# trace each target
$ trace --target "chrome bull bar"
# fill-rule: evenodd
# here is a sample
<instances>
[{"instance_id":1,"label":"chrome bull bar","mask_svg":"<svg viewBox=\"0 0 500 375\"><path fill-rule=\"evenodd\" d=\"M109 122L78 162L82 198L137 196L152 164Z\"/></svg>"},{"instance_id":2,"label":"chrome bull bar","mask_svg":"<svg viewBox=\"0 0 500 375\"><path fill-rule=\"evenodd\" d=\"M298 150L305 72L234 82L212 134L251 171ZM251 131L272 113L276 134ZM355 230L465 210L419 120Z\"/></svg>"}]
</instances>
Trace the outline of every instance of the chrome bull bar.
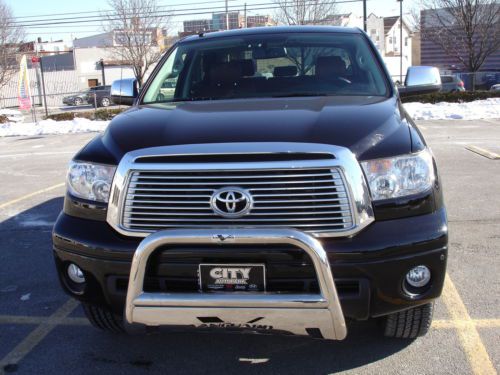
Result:
<instances>
[{"instance_id":1,"label":"chrome bull bar","mask_svg":"<svg viewBox=\"0 0 500 375\"><path fill-rule=\"evenodd\" d=\"M284 331L298 335L311 335L338 340L345 339L347 332L345 322L326 252L318 240L300 231L289 229L184 229L159 231L148 236L140 244L133 257L127 293L125 315L126 321L131 324L138 323L150 326L162 326L229 327L253 330L267 330ZM152 253L161 246L176 244L218 244L222 246L229 244L287 244L300 248L310 256L316 272L320 292L315 294L297 293L250 292L176 293L152 293L143 291L147 262Z\"/></svg>"}]
</instances>

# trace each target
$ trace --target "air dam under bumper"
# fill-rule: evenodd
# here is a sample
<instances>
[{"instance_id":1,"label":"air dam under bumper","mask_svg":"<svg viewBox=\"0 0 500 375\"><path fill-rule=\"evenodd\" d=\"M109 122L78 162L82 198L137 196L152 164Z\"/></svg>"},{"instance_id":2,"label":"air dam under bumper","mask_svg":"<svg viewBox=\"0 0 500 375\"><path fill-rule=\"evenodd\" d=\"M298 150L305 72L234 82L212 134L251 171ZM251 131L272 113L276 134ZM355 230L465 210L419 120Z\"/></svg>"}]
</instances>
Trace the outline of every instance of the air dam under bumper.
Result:
<instances>
[{"instance_id":1,"label":"air dam under bumper","mask_svg":"<svg viewBox=\"0 0 500 375\"><path fill-rule=\"evenodd\" d=\"M134 255L131 268L126 301L125 316L128 323L139 323L151 326L184 326L207 327L211 324L250 329L264 329L288 332L299 335L312 335L334 340L343 340L346 336L347 332L345 323L327 255L319 241L300 231L284 229L273 230L265 229L189 229L187 230L167 230L154 233L147 237L141 242ZM288 244L302 249L310 256L315 268L319 285L320 294L283 294L267 292L259 293L244 292L212 293L146 293L143 289L147 263L150 256L158 247L171 244L215 244L221 244Z\"/></svg>"}]
</instances>

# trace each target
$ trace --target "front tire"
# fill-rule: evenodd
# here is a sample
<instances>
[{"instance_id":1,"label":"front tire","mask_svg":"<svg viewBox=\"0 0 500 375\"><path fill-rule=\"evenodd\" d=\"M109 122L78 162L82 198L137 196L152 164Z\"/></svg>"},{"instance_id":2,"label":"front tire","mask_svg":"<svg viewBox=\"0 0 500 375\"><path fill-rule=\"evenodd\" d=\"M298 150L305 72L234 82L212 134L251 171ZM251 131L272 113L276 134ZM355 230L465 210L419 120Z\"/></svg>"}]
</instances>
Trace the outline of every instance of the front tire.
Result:
<instances>
[{"instance_id":1,"label":"front tire","mask_svg":"<svg viewBox=\"0 0 500 375\"><path fill-rule=\"evenodd\" d=\"M429 303L424 305L418 306L407 310L392 314L386 317L384 328L384 336L394 338L413 339L425 335L429 330L432 322L434 306L434 303Z\"/></svg>"},{"instance_id":2,"label":"front tire","mask_svg":"<svg viewBox=\"0 0 500 375\"><path fill-rule=\"evenodd\" d=\"M74 101L74 105L77 106L81 106L83 104L83 100L80 98L76 98Z\"/></svg>"},{"instance_id":3,"label":"front tire","mask_svg":"<svg viewBox=\"0 0 500 375\"><path fill-rule=\"evenodd\" d=\"M85 314L91 325L101 330L117 334L125 332L122 317L115 314L108 309L104 307L92 305L86 303L82 303L83 308Z\"/></svg>"}]
</instances>

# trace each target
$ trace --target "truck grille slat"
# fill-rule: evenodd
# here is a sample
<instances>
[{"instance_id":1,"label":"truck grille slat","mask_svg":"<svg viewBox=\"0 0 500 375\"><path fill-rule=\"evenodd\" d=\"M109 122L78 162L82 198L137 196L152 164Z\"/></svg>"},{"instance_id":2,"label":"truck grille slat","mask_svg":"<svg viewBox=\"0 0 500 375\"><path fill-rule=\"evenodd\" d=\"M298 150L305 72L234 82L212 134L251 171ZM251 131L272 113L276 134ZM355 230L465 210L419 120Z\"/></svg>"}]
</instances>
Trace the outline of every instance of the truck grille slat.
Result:
<instances>
[{"instance_id":1,"label":"truck grille slat","mask_svg":"<svg viewBox=\"0 0 500 375\"><path fill-rule=\"evenodd\" d=\"M323 223L319 224L296 224L292 226L298 228L304 228L323 227L329 232L333 230L337 230L340 228L349 228L353 225L351 223L341 224L334 224ZM290 224L286 225L279 225L273 224L267 225L260 225L256 224L254 225L246 225L250 227L261 226L268 228L275 228L292 227ZM181 226L174 224L157 224L154 226L160 229L169 228L178 228ZM194 227L199 228L213 228L215 224L201 224L197 225L183 226L185 228L190 228ZM142 228L150 228L152 224L135 224L133 225ZM322 230L315 228L310 231L318 232ZM226 224L227 225L221 225L218 227L232 227ZM305 232L309 231L306 228Z\"/></svg>"},{"instance_id":2,"label":"truck grille slat","mask_svg":"<svg viewBox=\"0 0 500 375\"><path fill-rule=\"evenodd\" d=\"M200 175L194 176L186 175L182 175L177 172L174 176L162 175L143 175L132 178L131 182L145 182L148 180L185 180L183 179L192 180L210 180L215 179L219 180L230 179L264 179L268 180L269 178L278 179L286 178L309 177L330 177L334 176L340 179L340 175L335 175L331 173L300 174L286 174L264 175L228 175L212 176Z\"/></svg>"},{"instance_id":3,"label":"truck grille slat","mask_svg":"<svg viewBox=\"0 0 500 375\"><path fill-rule=\"evenodd\" d=\"M182 177L175 182L131 182L129 187L138 190L153 190L158 188L151 188L148 186L177 186L181 185L192 186L205 186L210 185L221 186L234 185L243 186L248 184L255 185L268 185L283 184L284 182L287 184L295 184L312 185L320 183L329 183L335 182L340 183L341 179L335 180L329 179L313 180L309 181L305 180L291 180L269 181L248 181L231 180L227 179L227 181L206 181L202 182L182 181Z\"/></svg>"},{"instance_id":4,"label":"truck grille slat","mask_svg":"<svg viewBox=\"0 0 500 375\"><path fill-rule=\"evenodd\" d=\"M212 213L202 213L198 212L194 213L188 212L140 212L134 211L125 213L125 218L128 218L132 216L152 216L156 217L161 216L210 216L219 221L219 217ZM276 213L270 212L272 213L253 213L252 216L291 216L308 215L301 212L282 212ZM319 211L315 212L316 215L335 214L342 213L343 216L349 214L351 210L347 210L341 211ZM244 221L244 219L240 219L240 221Z\"/></svg>"},{"instance_id":5,"label":"truck grille slat","mask_svg":"<svg viewBox=\"0 0 500 375\"><path fill-rule=\"evenodd\" d=\"M326 232L345 231L354 227L354 219L343 177L340 169L335 167L321 167L317 168L303 167L305 168L203 170L162 171L144 170L130 172L124 201L122 206L121 223L125 229L134 231L151 232L167 228L178 228L195 227L206 228L219 226L260 227L291 227L300 228L307 232ZM241 218L226 218L215 212L211 204L212 197L219 188L236 187L247 190L253 197L251 212Z\"/></svg>"}]
</instances>

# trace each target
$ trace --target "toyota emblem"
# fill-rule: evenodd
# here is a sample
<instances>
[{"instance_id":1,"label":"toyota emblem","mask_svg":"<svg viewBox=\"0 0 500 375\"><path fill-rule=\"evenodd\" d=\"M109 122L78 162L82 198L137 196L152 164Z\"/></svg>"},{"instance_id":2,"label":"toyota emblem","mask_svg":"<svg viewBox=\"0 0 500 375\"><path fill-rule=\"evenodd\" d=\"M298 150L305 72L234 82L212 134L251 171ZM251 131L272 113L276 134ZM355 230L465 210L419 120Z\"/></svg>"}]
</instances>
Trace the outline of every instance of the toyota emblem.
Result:
<instances>
[{"instance_id":1,"label":"toyota emblem","mask_svg":"<svg viewBox=\"0 0 500 375\"><path fill-rule=\"evenodd\" d=\"M214 212L219 215L228 218L238 218L247 215L251 210L253 203L252 197L248 191L238 187L225 187L227 188L220 189L214 192L211 199L211 206Z\"/></svg>"}]
</instances>

